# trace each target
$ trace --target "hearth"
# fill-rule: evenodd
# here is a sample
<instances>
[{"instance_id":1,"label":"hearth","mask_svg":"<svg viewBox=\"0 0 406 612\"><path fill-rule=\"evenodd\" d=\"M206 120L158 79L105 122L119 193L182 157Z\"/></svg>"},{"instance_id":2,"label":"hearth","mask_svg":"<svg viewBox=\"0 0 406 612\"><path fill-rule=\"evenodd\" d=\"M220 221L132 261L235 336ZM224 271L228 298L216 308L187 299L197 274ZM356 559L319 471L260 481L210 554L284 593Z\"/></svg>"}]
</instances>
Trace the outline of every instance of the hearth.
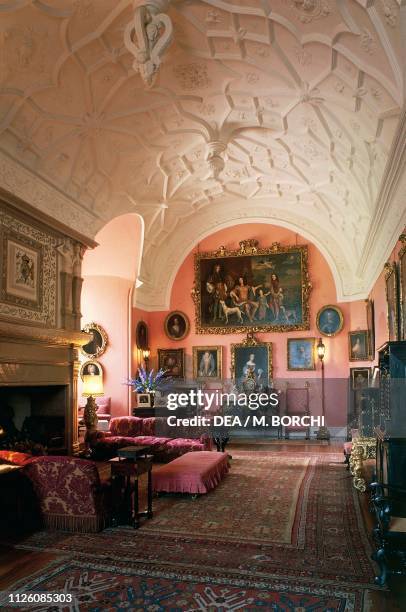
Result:
<instances>
[{"instance_id":1,"label":"hearth","mask_svg":"<svg viewBox=\"0 0 406 612\"><path fill-rule=\"evenodd\" d=\"M49 454L64 453L68 451L69 444L66 425L68 414L67 400L68 396L68 385L48 385L46 386L34 386L0 387L0 448L27 450L37 453L45 452Z\"/></svg>"}]
</instances>

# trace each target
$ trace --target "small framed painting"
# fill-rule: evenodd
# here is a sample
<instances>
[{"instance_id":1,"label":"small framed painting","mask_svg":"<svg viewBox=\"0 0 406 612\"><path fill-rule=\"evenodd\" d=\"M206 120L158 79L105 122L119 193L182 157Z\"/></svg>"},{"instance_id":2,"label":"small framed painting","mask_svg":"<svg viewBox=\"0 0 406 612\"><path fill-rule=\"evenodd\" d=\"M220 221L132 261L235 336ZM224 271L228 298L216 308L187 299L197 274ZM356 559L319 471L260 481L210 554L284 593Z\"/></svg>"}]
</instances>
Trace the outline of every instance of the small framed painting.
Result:
<instances>
[{"instance_id":1,"label":"small framed painting","mask_svg":"<svg viewBox=\"0 0 406 612\"><path fill-rule=\"evenodd\" d=\"M351 390L357 391L366 388L370 385L371 379L371 367L364 367L362 368L350 368L351 386Z\"/></svg>"},{"instance_id":2,"label":"small framed painting","mask_svg":"<svg viewBox=\"0 0 406 612\"><path fill-rule=\"evenodd\" d=\"M39 306L42 279L40 270L42 266L41 249L34 246L36 243L27 239L27 243L10 237L6 236L5 243L4 261L6 265L3 275L5 278L5 291L9 299L17 304L33 307Z\"/></svg>"},{"instance_id":3,"label":"small framed painting","mask_svg":"<svg viewBox=\"0 0 406 612\"><path fill-rule=\"evenodd\" d=\"M193 376L195 380L206 380L219 381L222 377L222 346L195 346L193 349Z\"/></svg>"},{"instance_id":4,"label":"small framed painting","mask_svg":"<svg viewBox=\"0 0 406 612\"><path fill-rule=\"evenodd\" d=\"M337 306L333 305L328 305L321 308L317 314L316 323L318 331L323 335L327 336L332 337L336 335L342 330L344 322L342 311Z\"/></svg>"},{"instance_id":5,"label":"small framed painting","mask_svg":"<svg viewBox=\"0 0 406 612\"><path fill-rule=\"evenodd\" d=\"M103 370L102 366L98 361L94 360L88 360L83 363L80 370L80 376L83 382L85 376L103 376Z\"/></svg>"},{"instance_id":6,"label":"small framed painting","mask_svg":"<svg viewBox=\"0 0 406 612\"><path fill-rule=\"evenodd\" d=\"M140 408L150 408L152 407L151 394L149 393L137 393L137 407Z\"/></svg>"},{"instance_id":7,"label":"small framed painting","mask_svg":"<svg viewBox=\"0 0 406 612\"><path fill-rule=\"evenodd\" d=\"M169 313L165 320L164 327L166 335L172 340L181 340L185 338L189 332L190 324L187 315L180 311L174 311Z\"/></svg>"},{"instance_id":8,"label":"small framed painting","mask_svg":"<svg viewBox=\"0 0 406 612\"><path fill-rule=\"evenodd\" d=\"M315 348L316 338L289 338L287 341L287 358L288 370L295 371L299 371L314 370L316 366L315 363Z\"/></svg>"},{"instance_id":9,"label":"small framed painting","mask_svg":"<svg viewBox=\"0 0 406 612\"><path fill-rule=\"evenodd\" d=\"M183 347L178 349L158 349L158 368L165 371L165 376L173 378L185 378L185 353Z\"/></svg>"},{"instance_id":10,"label":"small framed painting","mask_svg":"<svg viewBox=\"0 0 406 612\"><path fill-rule=\"evenodd\" d=\"M388 336L389 341L397 341L399 336L398 329L399 324L398 293L397 266L395 262L387 262L385 265L385 281L387 305L387 314Z\"/></svg>"},{"instance_id":11,"label":"small framed painting","mask_svg":"<svg viewBox=\"0 0 406 612\"><path fill-rule=\"evenodd\" d=\"M148 339L148 329L147 324L143 321L138 321L136 328L135 336L136 344L137 348L141 350L145 350L149 348Z\"/></svg>"},{"instance_id":12,"label":"small framed painting","mask_svg":"<svg viewBox=\"0 0 406 612\"><path fill-rule=\"evenodd\" d=\"M273 369L272 360L272 343L259 342L252 333L248 333L246 338L242 343L236 344L231 344L231 367L232 377L237 387L243 391L248 393L253 392L259 392L271 386Z\"/></svg>"},{"instance_id":13,"label":"small framed painting","mask_svg":"<svg viewBox=\"0 0 406 612\"><path fill-rule=\"evenodd\" d=\"M368 330L359 330L353 331L348 333L349 359L351 361L364 361L369 359L369 353Z\"/></svg>"}]
</instances>

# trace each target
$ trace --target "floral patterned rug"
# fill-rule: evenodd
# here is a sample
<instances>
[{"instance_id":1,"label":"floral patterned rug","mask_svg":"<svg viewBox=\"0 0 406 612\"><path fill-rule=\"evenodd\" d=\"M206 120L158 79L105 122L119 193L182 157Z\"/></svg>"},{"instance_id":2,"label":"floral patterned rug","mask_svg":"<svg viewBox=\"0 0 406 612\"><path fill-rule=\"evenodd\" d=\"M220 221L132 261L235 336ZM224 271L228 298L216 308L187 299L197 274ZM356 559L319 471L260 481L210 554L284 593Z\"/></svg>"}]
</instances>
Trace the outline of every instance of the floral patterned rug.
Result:
<instances>
[{"instance_id":1,"label":"floral patterned rug","mask_svg":"<svg viewBox=\"0 0 406 612\"><path fill-rule=\"evenodd\" d=\"M376 589L373 583L375 570L370 558L371 548L363 523L357 495L340 454L328 453L324 454L297 452L246 451L234 451L230 473L214 491L195 500L185 496L169 495L154 500L154 518L136 531L128 527L108 529L98 534L75 534L45 531L31 535L18 547L30 550L50 551L61 555L65 562L40 575L41 585L50 580L54 570L60 581L67 579L69 562L76 569L75 580L81 580L80 575L85 570L110 576L117 589L113 598L123 597L124 585L130 580L136 592L151 591L156 600L152 607L135 607L141 610L204 610L205 597L231 597L229 605L212 610L260 609L264 607L276 610L361 610L364 597ZM170 607L160 607L158 592L166 593L170 585L174 588ZM181 606L175 603L179 597L187 603ZM83 609L109 609L96 607Z\"/></svg>"}]
</instances>

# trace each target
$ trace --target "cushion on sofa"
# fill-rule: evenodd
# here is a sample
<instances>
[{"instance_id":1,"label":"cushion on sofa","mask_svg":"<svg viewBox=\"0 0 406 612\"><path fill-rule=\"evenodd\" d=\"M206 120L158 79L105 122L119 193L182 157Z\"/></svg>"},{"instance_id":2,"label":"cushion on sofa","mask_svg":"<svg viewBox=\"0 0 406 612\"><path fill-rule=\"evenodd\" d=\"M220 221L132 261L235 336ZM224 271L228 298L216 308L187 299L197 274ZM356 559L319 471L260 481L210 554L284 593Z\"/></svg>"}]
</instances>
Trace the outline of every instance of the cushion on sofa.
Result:
<instances>
[{"instance_id":1,"label":"cushion on sofa","mask_svg":"<svg viewBox=\"0 0 406 612\"><path fill-rule=\"evenodd\" d=\"M103 397L96 397L95 399L97 407L97 413L100 419L100 415L107 416L111 416L111 397L101 396ZM82 398L79 402L79 412L82 413L85 407L87 402L87 398Z\"/></svg>"},{"instance_id":2,"label":"cushion on sofa","mask_svg":"<svg viewBox=\"0 0 406 612\"><path fill-rule=\"evenodd\" d=\"M134 436L142 435L143 419L138 417L116 417L111 419L110 424L110 433L114 436Z\"/></svg>"},{"instance_id":3,"label":"cushion on sofa","mask_svg":"<svg viewBox=\"0 0 406 612\"><path fill-rule=\"evenodd\" d=\"M24 465L24 464L33 457L28 453L26 453L9 450L2 450L0 453L0 463L20 466Z\"/></svg>"}]
</instances>

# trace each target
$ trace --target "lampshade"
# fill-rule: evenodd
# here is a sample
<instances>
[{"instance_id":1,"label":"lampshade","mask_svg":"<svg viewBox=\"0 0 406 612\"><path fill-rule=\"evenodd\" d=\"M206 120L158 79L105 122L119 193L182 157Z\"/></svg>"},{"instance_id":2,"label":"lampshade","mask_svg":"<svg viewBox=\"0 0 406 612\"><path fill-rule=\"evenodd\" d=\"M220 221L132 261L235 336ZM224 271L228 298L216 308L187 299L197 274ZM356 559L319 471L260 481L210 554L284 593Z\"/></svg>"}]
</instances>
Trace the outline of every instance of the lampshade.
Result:
<instances>
[{"instance_id":1,"label":"lampshade","mask_svg":"<svg viewBox=\"0 0 406 612\"><path fill-rule=\"evenodd\" d=\"M320 360L323 360L325 355L325 348L326 348L321 338L319 338L319 341L317 345L317 353Z\"/></svg>"},{"instance_id":2,"label":"lampshade","mask_svg":"<svg viewBox=\"0 0 406 612\"><path fill-rule=\"evenodd\" d=\"M142 353L144 360L149 359L150 355L150 350L149 348L142 350Z\"/></svg>"},{"instance_id":3,"label":"lampshade","mask_svg":"<svg viewBox=\"0 0 406 612\"><path fill-rule=\"evenodd\" d=\"M91 396L95 397L104 395L103 381L102 376L98 375L83 375L83 383L82 396Z\"/></svg>"}]
</instances>

